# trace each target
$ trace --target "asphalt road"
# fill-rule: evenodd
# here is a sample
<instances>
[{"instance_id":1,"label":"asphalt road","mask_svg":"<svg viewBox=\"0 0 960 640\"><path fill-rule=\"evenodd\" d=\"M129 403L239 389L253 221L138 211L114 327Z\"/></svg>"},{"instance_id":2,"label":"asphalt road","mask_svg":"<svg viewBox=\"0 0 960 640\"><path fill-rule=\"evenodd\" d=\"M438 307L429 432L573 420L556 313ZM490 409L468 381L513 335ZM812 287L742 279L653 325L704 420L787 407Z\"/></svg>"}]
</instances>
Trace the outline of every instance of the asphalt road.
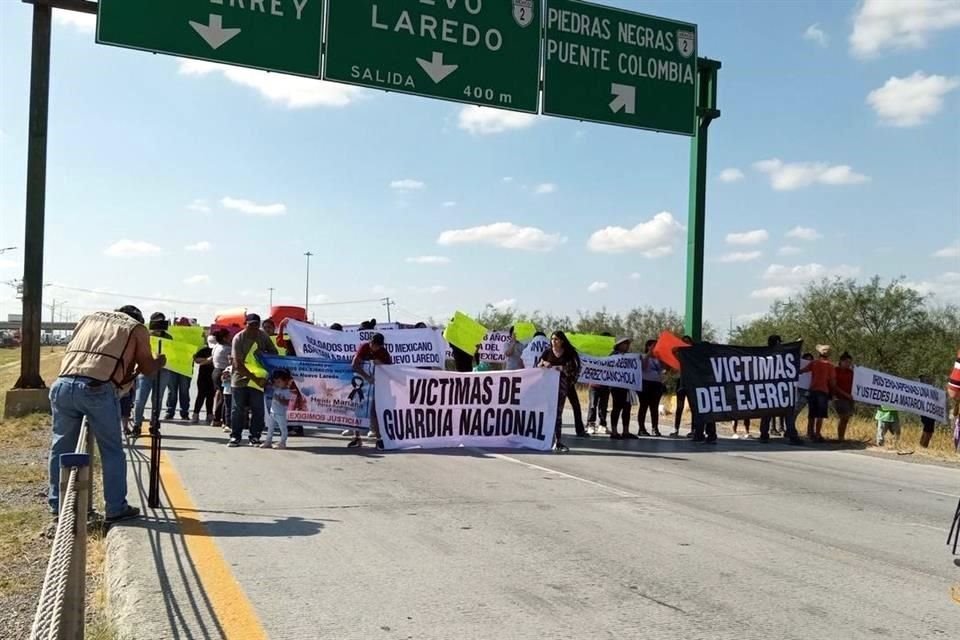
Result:
<instances>
[{"instance_id":1,"label":"asphalt road","mask_svg":"<svg viewBox=\"0 0 960 640\"><path fill-rule=\"evenodd\" d=\"M600 639L921 639L960 638L960 607L949 598L950 587L960 576L944 543L960 487L960 470L847 453L727 440L712 448L681 441L647 439L639 442L569 441L575 450L566 455L464 450L396 453L346 450L346 438L315 433L292 440L289 450L227 449L217 428L166 425L166 452L271 639Z\"/></svg>"}]
</instances>

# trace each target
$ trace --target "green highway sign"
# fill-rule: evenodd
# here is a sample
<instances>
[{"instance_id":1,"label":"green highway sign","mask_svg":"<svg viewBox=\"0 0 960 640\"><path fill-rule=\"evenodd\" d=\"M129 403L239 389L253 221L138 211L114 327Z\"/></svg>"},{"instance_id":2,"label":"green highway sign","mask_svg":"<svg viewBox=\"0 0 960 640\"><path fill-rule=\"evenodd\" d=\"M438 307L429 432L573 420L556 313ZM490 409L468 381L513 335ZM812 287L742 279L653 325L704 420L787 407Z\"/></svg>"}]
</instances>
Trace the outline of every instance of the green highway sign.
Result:
<instances>
[{"instance_id":1,"label":"green highway sign","mask_svg":"<svg viewBox=\"0 0 960 640\"><path fill-rule=\"evenodd\" d=\"M695 128L697 81L697 25L635 13L575 0L547 0L543 100L543 114L694 136Z\"/></svg>"},{"instance_id":2,"label":"green highway sign","mask_svg":"<svg viewBox=\"0 0 960 640\"><path fill-rule=\"evenodd\" d=\"M97 39L98 43L312 77L319 78L323 12L323 0L98 0Z\"/></svg>"},{"instance_id":3,"label":"green highway sign","mask_svg":"<svg viewBox=\"0 0 960 640\"><path fill-rule=\"evenodd\" d=\"M534 113L538 111L542 0L327 0L326 33L323 79L423 96Z\"/></svg>"}]
</instances>

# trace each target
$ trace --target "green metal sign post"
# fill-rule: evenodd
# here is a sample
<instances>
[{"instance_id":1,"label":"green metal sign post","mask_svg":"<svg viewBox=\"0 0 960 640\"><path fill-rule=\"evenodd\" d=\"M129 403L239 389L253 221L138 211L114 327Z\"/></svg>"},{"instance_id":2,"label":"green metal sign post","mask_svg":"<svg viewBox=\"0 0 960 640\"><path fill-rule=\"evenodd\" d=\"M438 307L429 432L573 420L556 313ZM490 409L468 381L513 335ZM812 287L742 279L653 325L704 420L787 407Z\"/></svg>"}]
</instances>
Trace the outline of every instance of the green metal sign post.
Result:
<instances>
[{"instance_id":1,"label":"green metal sign post","mask_svg":"<svg viewBox=\"0 0 960 640\"><path fill-rule=\"evenodd\" d=\"M541 28L541 0L328 0L327 29L323 76L327 80L447 100L534 113L538 110Z\"/></svg>"},{"instance_id":2,"label":"green metal sign post","mask_svg":"<svg viewBox=\"0 0 960 640\"><path fill-rule=\"evenodd\" d=\"M323 0L164 0L101 0L98 4L97 43L112 45L317 78L320 74L320 58L323 12Z\"/></svg>"},{"instance_id":3,"label":"green metal sign post","mask_svg":"<svg viewBox=\"0 0 960 640\"><path fill-rule=\"evenodd\" d=\"M687 276L685 319L685 332L696 341L702 340L703 293L704 264L708 129L713 120L720 117L721 113L717 108L717 72L722 67L719 61L700 58L698 62L698 77L697 130L691 141L689 208L688 219Z\"/></svg>"},{"instance_id":4,"label":"green metal sign post","mask_svg":"<svg viewBox=\"0 0 960 640\"><path fill-rule=\"evenodd\" d=\"M697 25L669 20L575 0L547 0L543 100L543 114L686 135L695 135L697 36Z\"/></svg>"}]
</instances>

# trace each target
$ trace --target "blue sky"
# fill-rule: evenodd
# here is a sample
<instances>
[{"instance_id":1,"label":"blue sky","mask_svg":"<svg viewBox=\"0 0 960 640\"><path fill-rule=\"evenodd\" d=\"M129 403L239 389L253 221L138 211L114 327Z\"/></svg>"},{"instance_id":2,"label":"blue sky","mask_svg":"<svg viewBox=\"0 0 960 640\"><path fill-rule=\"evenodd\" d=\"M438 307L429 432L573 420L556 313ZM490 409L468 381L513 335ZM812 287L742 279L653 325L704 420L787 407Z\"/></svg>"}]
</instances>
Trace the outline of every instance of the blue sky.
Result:
<instances>
[{"instance_id":1,"label":"blue sky","mask_svg":"<svg viewBox=\"0 0 960 640\"><path fill-rule=\"evenodd\" d=\"M95 45L92 24L78 14L58 12L53 37L45 272L45 304L56 298L75 314L122 304L131 293L144 310L188 313L207 321L224 303L266 310L270 286L276 303L303 304L306 250L314 252L310 290L314 303L393 297L395 320L442 319L458 309L474 314L487 303L573 315L579 310L623 311L642 304L683 310L690 138L552 118L521 115ZM813 278L833 275L903 277L941 302L960 302L960 4L957 0L760 2L622 0L608 4L698 24L700 55L722 60L719 101L723 116L710 127L705 317L720 327L748 319ZM0 255L0 283L21 277L31 10L20 2L0 1L0 247L21 247ZM378 302L312 308L321 322L350 321L387 315ZM0 285L0 317L20 311L11 286Z\"/></svg>"}]
</instances>

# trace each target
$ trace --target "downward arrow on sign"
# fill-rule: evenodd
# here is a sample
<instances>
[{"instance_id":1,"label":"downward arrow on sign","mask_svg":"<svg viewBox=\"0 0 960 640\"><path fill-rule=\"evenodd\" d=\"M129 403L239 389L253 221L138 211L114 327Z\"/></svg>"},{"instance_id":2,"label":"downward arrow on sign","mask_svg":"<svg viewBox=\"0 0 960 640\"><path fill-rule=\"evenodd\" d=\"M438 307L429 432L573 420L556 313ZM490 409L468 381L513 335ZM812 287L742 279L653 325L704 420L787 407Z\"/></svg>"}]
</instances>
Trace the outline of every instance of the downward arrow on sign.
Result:
<instances>
[{"instance_id":1,"label":"downward arrow on sign","mask_svg":"<svg viewBox=\"0 0 960 640\"><path fill-rule=\"evenodd\" d=\"M193 21L189 22L190 26L204 39L211 48L215 50L230 40L241 32L241 28L222 28L222 16L210 13L208 25Z\"/></svg>"},{"instance_id":2,"label":"downward arrow on sign","mask_svg":"<svg viewBox=\"0 0 960 640\"><path fill-rule=\"evenodd\" d=\"M636 111L636 87L630 85L626 85L615 83L611 83L611 94L615 96L614 100L608 105L614 114L622 110L627 114L635 115Z\"/></svg>"},{"instance_id":3,"label":"downward arrow on sign","mask_svg":"<svg viewBox=\"0 0 960 640\"><path fill-rule=\"evenodd\" d=\"M439 83L452 73L458 69L458 65L445 65L443 62L443 53L439 52L432 52L432 60L428 61L421 58L417 58L417 62L427 74L435 83Z\"/></svg>"}]
</instances>

